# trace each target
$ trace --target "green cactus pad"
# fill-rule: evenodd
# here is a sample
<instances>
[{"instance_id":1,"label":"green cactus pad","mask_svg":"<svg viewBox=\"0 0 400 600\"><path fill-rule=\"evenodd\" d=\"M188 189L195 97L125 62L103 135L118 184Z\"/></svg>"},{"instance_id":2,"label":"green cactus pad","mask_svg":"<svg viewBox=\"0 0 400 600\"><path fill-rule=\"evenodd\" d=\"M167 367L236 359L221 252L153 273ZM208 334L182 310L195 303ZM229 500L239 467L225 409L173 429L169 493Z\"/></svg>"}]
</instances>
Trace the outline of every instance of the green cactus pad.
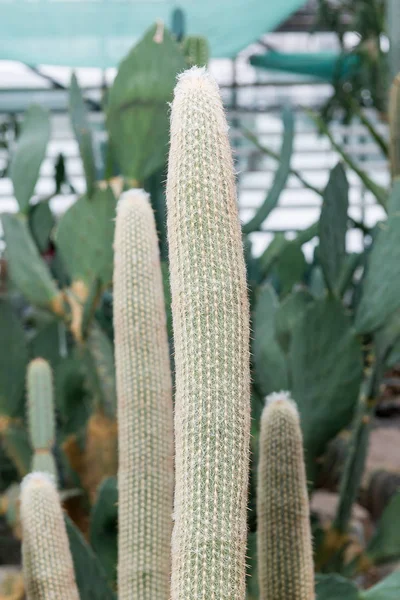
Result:
<instances>
[{"instance_id":1,"label":"green cactus pad","mask_svg":"<svg viewBox=\"0 0 400 600\"><path fill-rule=\"evenodd\" d=\"M29 231L26 219L23 215L3 214L1 217L6 245L6 252L10 276L15 285L28 301L37 306L50 309L58 314L62 314L62 300L61 295L44 262L41 258Z\"/></svg>"},{"instance_id":2,"label":"green cactus pad","mask_svg":"<svg viewBox=\"0 0 400 600\"><path fill-rule=\"evenodd\" d=\"M111 186L104 189L97 189L91 198L82 195L67 211L60 220L56 233L56 243L73 283L78 282L82 283L79 300L85 300L94 281L99 277L103 285L110 284L112 277L113 243L116 202Z\"/></svg>"},{"instance_id":3,"label":"green cactus pad","mask_svg":"<svg viewBox=\"0 0 400 600\"><path fill-rule=\"evenodd\" d=\"M107 110L107 125L113 150L123 175L128 178L142 182L153 173L165 164L168 145L168 103L172 98L176 75L185 68L184 58L178 46L161 22L151 27L140 41L122 62L110 92Z\"/></svg>"},{"instance_id":4,"label":"green cactus pad","mask_svg":"<svg viewBox=\"0 0 400 600\"><path fill-rule=\"evenodd\" d=\"M41 165L45 157L46 149L50 135L50 120L48 112L38 105L32 105L25 115L20 134L18 138L16 147L10 165L10 176L13 184L15 196L18 202L21 211L26 213L38 179Z\"/></svg>"},{"instance_id":5,"label":"green cactus pad","mask_svg":"<svg viewBox=\"0 0 400 600\"><path fill-rule=\"evenodd\" d=\"M28 359L28 352L25 334L23 327L10 303L0 298L0 329L2 337L2 345L4 349L0 363L0 417L14 417L20 414L23 404L23 396L25 372Z\"/></svg>"}]
</instances>

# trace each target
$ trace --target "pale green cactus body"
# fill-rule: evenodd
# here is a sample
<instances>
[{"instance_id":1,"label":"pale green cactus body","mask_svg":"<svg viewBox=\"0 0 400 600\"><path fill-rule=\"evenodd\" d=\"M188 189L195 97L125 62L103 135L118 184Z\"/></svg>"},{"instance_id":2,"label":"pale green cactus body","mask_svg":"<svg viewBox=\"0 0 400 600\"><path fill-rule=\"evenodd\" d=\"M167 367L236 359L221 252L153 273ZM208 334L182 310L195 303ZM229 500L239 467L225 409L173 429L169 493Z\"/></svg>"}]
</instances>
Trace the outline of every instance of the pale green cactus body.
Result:
<instances>
[{"instance_id":1,"label":"pale green cactus body","mask_svg":"<svg viewBox=\"0 0 400 600\"><path fill-rule=\"evenodd\" d=\"M26 476L21 485L21 501L20 510L23 540L22 548L24 579L28 600L80 600L76 584L73 567L61 504L56 487L51 477L45 473L35 472Z\"/></svg>"},{"instance_id":2,"label":"pale green cactus body","mask_svg":"<svg viewBox=\"0 0 400 600\"><path fill-rule=\"evenodd\" d=\"M314 576L309 508L301 431L297 407L286 392L269 395L261 417L260 454L258 470L257 505L257 523L258 567L260 594L260 600L312 600L314 596Z\"/></svg>"},{"instance_id":3,"label":"pale green cactus body","mask_svg":"<svg viewBox=\"0 0 400 600\"><path fill-rule=\"evenodd\" d=\"M155 222L148 196L143 190L131 190L123 194L118 205L115 236L114 275L114 315L118 408L119 466L118 477L119 499L119 543L118 589L120 600L168 600L170 585L170 544L172 528L173 493L173 422L172 387L161 268Z\"/></svg>"},{"instance_id":4,"label":"pale green cactus body","mask_svg":"<svg viewBox=\"0 0 400 600\"><path fill-rule=\"evenodd\" d=\"M241 233L236 198L233 164L227 133L227 124L217 84L204 69L193 68L181 76L175 91L171 119L171 138L167 190L168 229L176 374L175 423L176 457L175 520L172 542L172 600L202 599L207 600L244 600L245 594L246 516L250 426L249 313Z\"/></svg>"},{"instance_id":5,"label":"pale green cactus body","mask_svg":"<svg viewBox=\"0 0 400 600\"><path fill-rule=\"evenodd\" d=\"M57 471L52 451L55 435L55 425L53 399L53 382L51 368L48 362L40 357L31 361L28 366L27 379L28 413L28 420L31 442L33 449L33 455L31 469L33 471L47 472L56 477Z\"/></svg>"}]
</instances>

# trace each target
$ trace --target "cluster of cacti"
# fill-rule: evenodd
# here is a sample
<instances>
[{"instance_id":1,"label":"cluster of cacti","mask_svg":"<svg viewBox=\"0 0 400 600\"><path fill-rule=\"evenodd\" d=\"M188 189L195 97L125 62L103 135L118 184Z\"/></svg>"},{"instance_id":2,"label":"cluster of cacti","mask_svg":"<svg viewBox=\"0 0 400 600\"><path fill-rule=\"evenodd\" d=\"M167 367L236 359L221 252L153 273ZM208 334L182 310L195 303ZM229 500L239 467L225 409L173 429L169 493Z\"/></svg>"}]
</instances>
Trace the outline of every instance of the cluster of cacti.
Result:
<instances>
[{"instance_id":1,"label":"cluster of cacti","mask_svg":"<svg viewBox=\"0 0 400 600\"><path fill-rule=\"evenodd\" d=\"M175 456L176 472L174 510L172 505L173 471L172 390L160 261L154 218L147 194L142 189L123 193L118 207L115 237L114 282L114 323L115 329L119 433L118 510L119 516L118 597L173 599L212 598L245 600L246 590L247 498L250 428L249 310L232 160L225 117L216 84L204 70L192 69L182 76L176 89L171 118L171 144L167 190L176 380L175 417ZM308 504L298 413L289 400L280 397L263 415L260 448L259 567L262 598L313 598L313 576ZM32 473L22 483L21 507L24 566L27 590L30 598L78 597L59 498L54 484L42 473ZM170 562L172 510L175 516L172 538L172 568ZM272 501L279 485L278 501Z\"/></svg>"},{"instance_id":2,"label":"cluster of cacti","mask_svg":"<svg viewBox=\"0 0 400 600\"><path fill-rule=\"evenodd\" d=\"M7 277L20 295L16 301L24 306L23 319L28 313L25 306L32 305L26 324L16 317L13 296L7 301L1 300L0 325L5 344L11 348L0 369L0 438L5 452L20 476L28 473L31 461L29 438L22 409L23 385L28 358L44 357L51 362L57 387L59 415L56 455L61 455L62 480L72 486L81 486L93 506L98 486L105 477L115 475L117 466L116 395L113 350L112 297L111 293L116 199L122 189L139 180L161 197L161 183L166 163L168 132L168 102L171 98L177 73L185 68L183 51L163 26L159 24L150 29L121 64L107 103L108 160L99 169L99 158L105 148L96 148L84 98L75 76L71 79L70 116L81 155L86 184L86 193L78 199L57 222L47 201L35 203L32 199L51 131L49 114L39 106L32 107L25 116L11 160L10 174L20 213L1 215L7 254ZM56 194L67 184L65 172L56 172ZM134 142L131 134L124 140L125 131L135 129ZM163 222L161 208L157 212L158 224ZM131 84L132 72L141 85ZM132 109L120 108L127 100Z\"/></svg>"},{"instance_id":3,"label":"cluster of cacti","mask_svg":"<svg viewBox=\"0 0 400 600\"><path fill-rule=\"evenodd\" d=\"M64 597L61 586L70 585L70 597L78 597L66 538L68 534L81 600L88 600L92 581L111 599L116 569L102 571L113 559L114 548L104 548L94 557L89 545L63 524L60 500L70 494L75 506L63 504L94 548L106 539L114 543L119 518L118 595L177 600L189 598L244 600L246 593L246 551L251 572L257 565L259 591L247 590L247 600L310 600L315 596L307 485L313 489L327 444L351 422L357 400L366 413L357 412L336 520L327 526L316 521L315 551L317 570L357 576L366 566L400 557L400 537L388 524L400 496L394 496L369 544L354 543L350 527L351 508L360 487L370 427L364 418L372 416L384 368L398 359L400 301L397 288L400 254L397 185L388 197L388 221L374 234L373 247L364 255L347 255L348 187L342 166L335 167L324 192L320 220L291 241L278 234L259 259L252 256L249 237L273 210L290 171L294 118L286 111L281 163L270 191L258 213L240 231L228 127L216 83L204 69L194 68L180 76L171 111L171 140L167 186L169 263L160 264L154 215L163 236L164 207L147 176L163 180L168 118L167 104L175 77L185 63L182 52L163 27L152 28L123 64L110 97L107 120L111 143L109 151L121 169L116 182L112 166L99 177L93 160L93 141L77 82L73 82L71 104L88 190L56 224L49 213L43 232L25 187L14 185L21 213L3 218L10 278L30 303L43 309L22 327L12 307L0 299L0 327L14 343L0 368L0 434L6 452L21 475L31 469L57 474L52 451L55 437L60 494L45 475L29 476L23 488L21 506L27 591L34 598ZM164 90L149 88L138 104L139 89L128 81L133 72L140 78L155 65L166 81ZM163 287L170 274L174 339L168 343ZM29 358L43 356L29 364L27 382L29 436L33 447L33 460L25 423L22 387L14 373L25 375ZM310 264L306 262L301 245L318 235L319 246ZM0 503L0 510L17 516L12 488ZM298 409L282 394L264 408L264 396L289 388ZM335 580L317 579L317 598L332 600L324 586ZM175 417L173 430L170 362L175 366ZM57 393L57 437L54 426L51 368ZM23 142L14 157L13 178L21 170ZM153 189L150 198L141 188L128 191L116 202L120 189L139 185ZM117 440L119 445L118 497L114 478L117 468ZM60 532L57 540L48 541L50 527ZM43 119L36 109L28 117L29 134L33 117ZM248 284L243 257L242 232L248 271ZM250 319L253 328L251 356L249 345ZM360 264L368 265L360 281ZM48 135L46 126L37 153ZM373 350L364 354L362 341Z\"/></svg>"}]
</instances>

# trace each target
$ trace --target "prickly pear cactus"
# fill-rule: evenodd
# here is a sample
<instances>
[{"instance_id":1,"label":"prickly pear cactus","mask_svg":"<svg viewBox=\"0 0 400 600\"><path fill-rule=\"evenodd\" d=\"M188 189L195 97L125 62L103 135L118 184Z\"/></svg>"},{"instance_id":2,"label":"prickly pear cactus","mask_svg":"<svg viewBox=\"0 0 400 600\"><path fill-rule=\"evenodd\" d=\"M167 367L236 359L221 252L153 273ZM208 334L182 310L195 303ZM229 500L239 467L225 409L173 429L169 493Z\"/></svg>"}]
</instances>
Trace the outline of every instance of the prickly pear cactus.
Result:
<instances>
[{"instance_id":1,"label":"prickly pear cactus","mask_svg":"<svg viewBox=\"0 0 400 600\"><path fill-rule=\"evenodd\" d=\"M218 88L205 69L193 68L182 75L175 90L171 119L171 138L167 190L168 226L176 373L175 424L176 456L175 521L172 542L172 600L199 598L226 600L243 600L245 596L246 523L250 417L249 396L249 313L241 233L237 207L233 165L227 134L227 124Z\"/></svg>"},{"instance_id":2,"label":"prickly pear cactus","mask_svg":"<svg viewBox=\"0 0 400 600\"><path fill-rule=\"evenodd\" d=\"M172 387L161 268L155 221L148 195L141 189L127 191L121 198L117 210L114 270L114 320L118 407L119 468L118 475L119 503L119 522L124 525L119 530L118 590L120 599L127 600L133 597L142 600L168 600L170 584L170 543L172 527L173 493L173 430Z\"/></svg>"},{"instance_id":3,"label":"prickly pear cactus","mask_svg":"<svg viewBox=\"0 0 400 600\"><path fill-rule=\"evenodd\" d=\"M21 516L23 540L22 546L24 578L28 599L33 600L49 600L49 598L67 600L80 600L75 580L73 565L69 547L62 509L57 490L50 476L44 473L35 472L26 476L21 485Z\"/></svg>"},{"instance_id":4,"label":"prickly pear cactus","mask_svg":"<svg viewBox=\"0 0 400 600\"><path fill-rule=\"evenodd\" d=\"M52 452L55 436L55 428L53 398L53 385L51 368L47 361L41 358L38 358L31 361L28 366L27 377L28 415L28 419L30 436L33 449L33 455L31 467L31 471L40 471L50 473L53 477L57 477L57 471Z\"/></svg>"},{"instance_id":5,"label":"prickly pear cactus","mask_svg":"<svg viewBox=\"0 0 400 600\"><path fill-rule=\"evenodd\" d=\"M261 419L260 448L259 456L257 500L257 535L260 600L312 600L314 596L314 574L308 500L301 431L297 407L285 391L269 395Z\"/></svg>"}]
</instances>

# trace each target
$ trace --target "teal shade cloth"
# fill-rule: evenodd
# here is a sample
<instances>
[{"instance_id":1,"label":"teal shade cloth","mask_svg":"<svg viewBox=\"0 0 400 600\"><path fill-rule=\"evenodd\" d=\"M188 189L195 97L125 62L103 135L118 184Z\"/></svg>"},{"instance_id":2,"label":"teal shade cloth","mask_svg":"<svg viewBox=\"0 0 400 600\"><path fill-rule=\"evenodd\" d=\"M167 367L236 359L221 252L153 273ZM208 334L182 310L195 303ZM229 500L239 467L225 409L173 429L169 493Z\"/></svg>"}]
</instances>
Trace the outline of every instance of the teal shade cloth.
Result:
<instances>
[{"instance_id":1,"label":"teal shade cloth","mask_svg":"<svg viewBox=\"0 0 400 600\"><path fill-rule=\"evenodd\" d=\"M341 55L337 53L303 53L293 54L271 51L262 55L254 55L250 57L250 62L253 66L262 68L268 70L277 70L306 75L313 76L328 82L343 78L356 71L360 65L360 58L356 55Z\"/></svg>"},{"instance_id":2,"label":"teal shade cloth","mask_svg":"<svg viewBox=\"0 0 400 600\"><path fill-rule=\"evenodd\" d=\"M32 65L44 64L77 67L95 67L104 68L116 66L129 49L143 34L146 29L158 19L170 25L173 9L180 8L185 12L186 34L203 35L208 39L213 57L232 57L263 34L273 30L289 16L304 4L304 0L281 0L277 3L266 0L183 0L179 3L163 0L0 0L0 59L16 60Z\"/></svg>"}]
</instances>

